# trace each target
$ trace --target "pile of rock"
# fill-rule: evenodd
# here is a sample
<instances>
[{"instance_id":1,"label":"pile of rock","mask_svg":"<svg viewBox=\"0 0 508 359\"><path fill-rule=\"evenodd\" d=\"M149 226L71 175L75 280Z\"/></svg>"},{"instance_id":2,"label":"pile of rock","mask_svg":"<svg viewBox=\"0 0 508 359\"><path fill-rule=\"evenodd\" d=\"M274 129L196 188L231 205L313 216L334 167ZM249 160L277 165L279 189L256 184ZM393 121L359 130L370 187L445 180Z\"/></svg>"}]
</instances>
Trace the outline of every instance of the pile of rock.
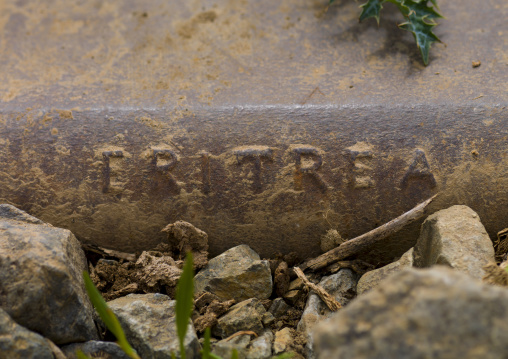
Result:
<instances>
[{"instance_id":1,"label":"pile of rock","mask_svg":"<svg viewBox=\"0 0 508 359\"><path fill-rule=\"evenodd\" d=\"M294 358L346 358L502 357L508 348L508 290L483 284L479 281L484 275L483 267L494 260L493 245L475 212L464 206L455 206L426 218L415 246L394 263L361 275L345 267L330 275L308 274L309 279L323 288L344 307L336 313L332 313L316 293L309 292L287 265L291 260L263 260L247 245L237 246L208 261L205 253L207 249L206 234L184 221L165 227L172 239L154 251L144 252L134 261L101 259L89 267L80 243L69 231L53 227L9 205L0 205L0 358L75 358L76 349L105 358L127 358L110 336L93 310L83 286L82 271L89 268L96 284L110 300L108 304L117 316L131 344L143 358L170 358L173 352L179 357L179 347L176 334L174 289L182 269L182 248L199 252L195 282L195 308L185 341L186 358L199 358L205 327L212 327L212 352L229 359L234 347L242 359L265 359L284 352L294 352ZM185 246L178 245L178 238L183 238Z\"/></svg>"}]
</instances>

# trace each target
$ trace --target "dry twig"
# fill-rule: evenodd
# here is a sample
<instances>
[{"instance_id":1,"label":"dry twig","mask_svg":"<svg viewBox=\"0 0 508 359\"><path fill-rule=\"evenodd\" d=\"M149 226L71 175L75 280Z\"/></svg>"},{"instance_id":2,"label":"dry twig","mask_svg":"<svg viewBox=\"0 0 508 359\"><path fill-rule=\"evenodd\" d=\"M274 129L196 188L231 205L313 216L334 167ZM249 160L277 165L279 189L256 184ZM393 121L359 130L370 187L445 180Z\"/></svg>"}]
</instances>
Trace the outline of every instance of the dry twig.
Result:
<instances>
[{"instance_id":1,"label":"dry twig","mask_svg":"<svg viewBox=\"0 0 508 359\"><path fill-rule=\"evenodd\" d=\"M306 262L299 266L302 270L310 269L315 270L321 269L341 260L363 251L377 242L395 233L408 224L422 217L425 213L425 209L437 195L434 196L405 213L389 222L375 229L360 236L350 240L331 250L317 257Z\"/></svg>"},{"instance_id":2,"label":"dry twig","mask_svg":"<svg viewBox=\"0 0 508 359\"><path fill-rule=\"evenodd\" d=\"M252 331L238 331L227 338L223 340L226 341L228 341L236 337L243 335L254 335L255 338L259 336L254 332Z\"/></svg>"},{"instance_id":3,"label":"dry twig","mask_svg":"<svg viewBox=\"0 0 508 359\"><path fill-rule=\"evenodd\" d=\"M336 311L342 307L340 303L320 286L316 285L309 281L300 268L294 266L294 270L297 276L303 281L305 285L311 289L316 292L316 293L323 301L331 311Z\"/></svg>"}]
</instances>

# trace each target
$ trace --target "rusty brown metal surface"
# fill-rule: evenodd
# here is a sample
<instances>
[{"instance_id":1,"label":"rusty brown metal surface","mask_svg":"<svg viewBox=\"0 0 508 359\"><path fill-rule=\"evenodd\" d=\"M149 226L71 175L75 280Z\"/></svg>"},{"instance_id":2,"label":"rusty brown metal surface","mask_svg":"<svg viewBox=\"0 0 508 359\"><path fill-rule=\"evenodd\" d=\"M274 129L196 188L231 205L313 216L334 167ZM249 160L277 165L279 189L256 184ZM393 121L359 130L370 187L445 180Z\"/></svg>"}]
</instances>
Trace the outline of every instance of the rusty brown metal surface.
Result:
<instances>
[{"instance_id":1,"label":"rusty brown metal surface","mask_svg":"<svg viewBox=\"0 0 508 359\"><path fill-rule=\"evenodd\" d=\"M434 45L429 67L422 66L411 36L395 28L400 19L387 7L379 29L371 22L357 24L358 9L355 1L340 1L325 13L326 1L145 1L82 2L78 4L56 1L0 2L0 201L15 205L52 224L71 229L83 241L123 251L151 248L165 236L159 230L178 219L189 221L209 234L212 255L244 242L264 256L296 250L303 258L319 254L319 237L333 226L345 237L354 237L394 218L434 194L441 193L432 206L433 211L455 204L467 204L477 211L492 238L507 225L508 159L508 100L508 4L504 1L439 1L446 18L435 30L448 46ZM375 261L384 261L408 248L417 237L417 224L367 254ZM471 64L479 59L483 64L476 69Z\"/></svg>"}]
</instances>

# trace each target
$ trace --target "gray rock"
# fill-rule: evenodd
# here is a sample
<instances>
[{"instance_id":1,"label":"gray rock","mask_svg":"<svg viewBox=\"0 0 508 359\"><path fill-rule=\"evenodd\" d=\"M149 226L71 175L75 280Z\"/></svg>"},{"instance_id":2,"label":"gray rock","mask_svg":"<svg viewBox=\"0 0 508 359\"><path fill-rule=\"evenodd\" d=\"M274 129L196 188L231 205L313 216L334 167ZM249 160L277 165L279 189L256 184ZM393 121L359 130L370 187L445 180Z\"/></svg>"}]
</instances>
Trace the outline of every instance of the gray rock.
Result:
<instances>
[{"instance_id":1,"label":"gray rock","mask_svg":"<svg viewBox=\"0 0 508 359\"><path fill-rule=\"evenodd\" d=\"M109 306L117 316L126 334L128 340L138 353L144 359L161 359L170 358L173 351L179 359L180 356L179 345L175 320L175 309L176 301L172 300L166 295L154 293L148 294L131 294L108 302ZM187 358L200 358L200 345L193 326L190 321L185 339L185 350Z\"/></svg>"},{"instance_id":2,"label":"gray rock","mask_svg":"<svg viewBox=\"0 0 508 359\"><path fill-rule=\"evenodd\" d=\"M272 294L272 279L269 262L260 260L259 255L246 245L240 245L229 250L210 260L207 266L200 271L195 277L195 289L196 293L207 291L216 295L221 299L225 300L234 299L238 302L251 298L266 299Z\"/></svg>"},{"instance_id":3,"label":"gray rock","mask_svg":"<svg viewBox=\"0 0 508 359\"><path fill-rule=\"evenodd\" d=\"M17 324L4 310L0 309L0 359L53 359L53 353L50 345L46 339L40 335L29 330Z\"/></svg>"},{"instance_id":4,"label":"gray rock","mask_svg":"<svg viewBox=\"0 0 508 359\"><path fill-rule=\"evenodd\" d=\"M87 269L87 262L79 242L70 231L44 224L12 206L2 205L0 213L5 214L7 218L0 218L0 306L19 324L48 338L57 344L62 344L97 339L97 334L92 315L93 309L84 287L82 272Z\"/></svg>"},{"instance_id":5,"label":"gray rock","mask_svg":"<svg viewBox=\"0 0 508 359\"><path fill-rule=\"evenodd\" d=\"M212 353L220 357L225 359L232 358L233 349L236 349L239 359L245 359L247 354L247 348L250 342L250 335L240 335L236 337L229 340L222 340L218 342L212 346Z\"/></svg>"},{"instance_id":6,"label":"gray rock","mask_svg":"<svg viewBox=\"0 0 508 359\"><path fill-rule=\"evenodd\" d=\"M219 318L216 326L212 329L212 333L217 337L226 338L239 331L253 331L259 335L263 329L262 319L263 315L266 311L262 304L257 299L253 298L239 303L231 307L225 315Z\"/></svg>"},{"instance_id":7,"label":"gray rock","mask_svg":"<svg viewBox=\"0 0 508 359\"><path fill-rule=\"evenodd\" d=\"M262 318L262 322L265 327L268 327L275 322L275 318L272 313L268 312L267 312L263 314Z\"/></svg>"},{"instance_id":8,"label":"gray rock","mask_svg":"<svg viewBox=\"0 0 508 359\"><path fill-rule=\"evenodd\" d=\"M298 331L303 333L307 340L306 349L308 358L313 358L313 338L312 333L317 323L330 317L334 314L319 297L316 293L311 292L308 297L304 311L297 327ZM349 303L351 294L355 292L357 276L351 269L342 269L330 276L323 277L319 284L343 306Z\"/></svg>"},{"instance_id":9,"label":"gray rock","mask_svg":"<svg viewBox=\"0 0 508 359\"><path fill-rule=\"evenodd\" d=\"M422 225L421 233L414 248L414 267L429 267L435 264L443 264L464 272L475 278L480 279L484 276L483 266L489 262L494 262L494 249L491 241L477 214L469 207L460 205L439 211L428 217Z\"/></svg>"},{"instance_id":10,"label":"gray rock","mask_svg":"<svg viewBox=\"0 0 508 359\"><path fill-rule=\"evenodd\" d=\"M438 266L428 269L408 269L390 276L377 287L359 297L327 321L319 325L314 333L317 357L322 359L335 358L354 358L358 359L395 358L416 359L427 358L480 358L484 359L504 358L508 352L508 290L483 284L463 273L443 266Z\"/></svg>"},{"instance_id":11,"label":"gray rock","mask_svg":"<svg viewBox=\"0 0 508 359\"><path fill-rule=\"evenodd\" d=\"M274 299L269 309L269 312L273 314L275 317L279 317L285 314L291 307L285 302L283 298L277 298L275 299Z\"/></svg>"},{"instance_id":12,"label":"gray rock","mask_svg":"<svg viewBox=\"0 0 508 359\"><path fill-rule=\"evenodd\" d=\"M67 357L67 359L78 359L76 354L77 350L81 350L90 357L95 358L97 357L103 359L129 359L129 355L125 354L118 344L113 342L95 341L90 341L83 343L76 343L68 345L61 348L63 352Z\"/></svg>"},{"instance_id":13,"label":"gray rock","mask_svg":"<svg viewBox=\"0 0 508 359\"><path fill-rule=\"evenodd\" d=\"M274 337L273 333L269 330L265 330L259 337L251 341L246 357L246 359L264 359L271 358L272 354L272 344Z\"/></svg>"},{"instance_id":14,"label":"gray rock","mask_svg":"<svg viewBox=\"0 0 508 359\"><path fill-rule=\"evenodd\" d=\"M0 218L5 219L9 219L28 223L37 224L42 224L49 225L37 218L32 216L25 212L11 205L7 204L0 204Z\"/></svg>"},{"instance_id":15,"label":"gray rock","mask_svg":"<svg viewBox=\"0 0 508 359\"><path fill-rule=\"evenodd\" d=\"M401 271L406 268L409 268L413 266L413 253L414 249L412 248L402 255L400 259L394 262L380 268L367 272L359 279L356 290L358 295L359 295L377 286L379 283L381 281L390 275Z\"/></svg>"}]
</instances>

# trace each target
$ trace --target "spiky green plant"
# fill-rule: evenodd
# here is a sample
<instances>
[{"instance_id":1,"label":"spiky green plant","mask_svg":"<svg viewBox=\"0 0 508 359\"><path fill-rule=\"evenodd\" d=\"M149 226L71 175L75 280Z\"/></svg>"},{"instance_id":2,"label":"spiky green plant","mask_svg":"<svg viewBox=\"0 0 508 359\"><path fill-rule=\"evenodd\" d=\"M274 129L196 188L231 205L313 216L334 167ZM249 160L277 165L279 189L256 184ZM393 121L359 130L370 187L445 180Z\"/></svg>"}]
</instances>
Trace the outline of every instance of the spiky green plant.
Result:
<instances>
[{"instance_id":1,"label":"spiky green plant","mask_svg":"<svg viewBox=\"0 0 508 359\"><path fill-rule=\"evenodd\" d=\"M384 3L389 2L395 4L406 20L406 21L398 26L402 29L412 33L415 39L417 46L420 50L423 62L426 66L428 64L430 47L433 42L441 42L439 38L433 33L433 29L437 24L433 19L444 18L438 11L437 0L369 0L361 5L362 11L360 15L360 21L370 18L375 18L379 25L380 15ZM331 5L336 0L330 0Z\"/></svg>"},{"instance_id":2,"label":"spiky green plant","mask_svg":"<svg viewBox=\"0 0 508 359\"><path fill-rule=\"evenodd\" d=\"M117 339L117 342L123 351L132 359L141 359L136 352L130 345L126 338L125 334L116 316L113 312L107 305L105 301L91 280L88 273L84 270L83 277L88 295L93 305L104 323L110 331L114 334Z\"/></svg>"}]
</instances>

